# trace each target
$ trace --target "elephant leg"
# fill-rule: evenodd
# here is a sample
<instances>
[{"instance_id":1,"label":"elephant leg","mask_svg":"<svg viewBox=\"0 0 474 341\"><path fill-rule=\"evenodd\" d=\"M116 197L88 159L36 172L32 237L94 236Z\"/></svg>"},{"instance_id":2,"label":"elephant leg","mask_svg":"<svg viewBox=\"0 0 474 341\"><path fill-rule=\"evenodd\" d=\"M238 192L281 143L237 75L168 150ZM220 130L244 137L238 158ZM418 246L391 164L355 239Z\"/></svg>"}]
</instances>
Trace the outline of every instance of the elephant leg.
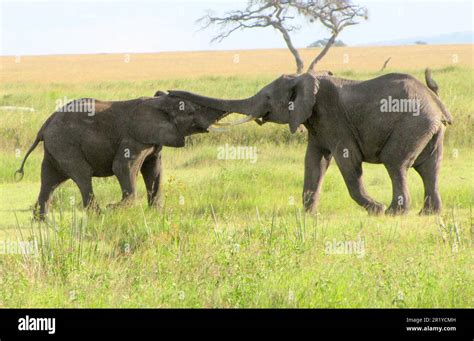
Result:
<instances>
[{"instance_id":1,"label":"elephant leg","mask_svg":"<svg viewBox=\"0 0 474 341\"><path fill-rule=\"evenodd\" d=\"M305 210L312 213L316 212L317 207L319 200L321 188L326 171L330 164L331 156L325 158L321 150L316 147L313 135L309 135L309 143L306 151L305 162L304 185L303 194L302 194Z\"/></svg>"},{"instance_id":2,"label":"elephant leg","mask_svg":"<svg viewBox=\"0 0 474 341\"><path fill-rule=\"evenodd\" d=\"M358 204L366 209L370 215L376 215L383 214L385 209L384 205L373 200L367 193L363 185L362 170L362 165L361 161L355 161L354 158L345 158L342 156L335 156L336 162L341 172L352 199Z\"/></svg>"},{"instance_id":3,"label":"elephant leg","mask_svg":"<svg viewBox=\"0 0 474 341\"><path fill-rule=\"evenodd\" d=\"M441 198L439 192L438 180L440 167L442 158L442 142L437 144L436 149L429 157L420 164L414 167L421 177L424 185L424 203L420 214L438 214L441 212L442 206Z\"/></svg>"},{"instance_id":4,"label":"elephant leg","mask_svg":"<svg viewBox=\"0 0 474 341\"><path fill-rule=\"evenodd\" d=\"M435 135L436 123L421 115L419 117L407 115L405 122L400 122L398 126L393 130L389 139L388 139L380 153L380 162L384 164L391 178L393 190L393 196L391 204L386 214L402 214L408 211L410 199L407 184L406 175L409 168L416 165L416 163L426 158L425 148L429 149L429 145Z\"/></svg>"},{"instance_id":5,"label":"elephant leg","mask_svg":"<svg viewBox=\"0 0 474 341\"><path fill-rule=\"evenodd\" d=\"M93 172L90 166L84 161L79 165L72 175L71 173L71 179L76 183L80 190L83 204L83 207L91 211L100 212L100 210L94 195L93 191L92 180L92 176Z\"/></svg>"},{"instance_id":6,"label":"elephant leg","mask_svg":"<svg viewBox=\"0 0 474 341\"><path fill-rule=\"evenodd\" d=\"M70 178L74 181L79 188L82 197L83 207L89 210L99 212L100 210L95 198L93 191L92 183L93 169L84 158L81 151L80 152L75 149L69 149L64 151L61 158L56 158L62 171ZM67 154L67 158L63 155Z\"/></svg>"},{"instance_id":7,"label":"elephant leg","mask_svg":"<svg viewBox=\"0 0 474 341\"><path fill-rule=\"evenodd\" d=\"M117 178L121 187L122 194L122 198L120 202L115 204L109 204L108 207L111 208L121 206L125 206L131 203L134 199L136 195L136 188L137 166L135 165L136 161L134 162L128 162L125 160L116 160L113 164L113 171Z\"/></svg>"},{"instance_id":8,"label":"elephant leg","mask_svg":"<svg viewBox=\"0 0 474 341\"><path fill-rule=\"evenodd\" d=\"M92 176L82 176L74 180L78 186L80 190L83 204L83 207L88 210L96 212L100 212L100 210L94 195L93 191L92 180Z\"/></svg>"},{"instance_id":9,"label":"elephant leg","mask_svg":"<svg viewBox=\"0 0 474 341\"><path fill-rule=\"evenodd\" d=\"M392 196L392 201L389 207L385 213L393 215L404 214L408 212L410 201L409 193L407 183L407 169L403 166L395 166L385 165L391 179L393 195Z\"/></svg>"},{"instance_id":10,"label":"elephant leg","mask_svg":"<svg viewBox=\"0 0 474 341\"><path fill-rule=\"evenodd\" d=\"M159 206L160 202L160 189L162 174L161 151L148 157L144 162L141 168L141 172L144 180L147 191L147 196L148 204L150 207L155 205Z\"/></svg>"},{"instance_id":11,"label":"elephant leg","mask_svg":"<svg viewBox=\"0 0 474 341\"><path fill-rule=\"evenodd\" d=\"M42 163L41 172L41 187L37 202L33 213L35 219L41 220L45 220L48 208L52 195L53 191L62 183L68 179L68 177L59 172L51 163L48 157L45 152L45 157Z\"/></svg>"}]
</instances>

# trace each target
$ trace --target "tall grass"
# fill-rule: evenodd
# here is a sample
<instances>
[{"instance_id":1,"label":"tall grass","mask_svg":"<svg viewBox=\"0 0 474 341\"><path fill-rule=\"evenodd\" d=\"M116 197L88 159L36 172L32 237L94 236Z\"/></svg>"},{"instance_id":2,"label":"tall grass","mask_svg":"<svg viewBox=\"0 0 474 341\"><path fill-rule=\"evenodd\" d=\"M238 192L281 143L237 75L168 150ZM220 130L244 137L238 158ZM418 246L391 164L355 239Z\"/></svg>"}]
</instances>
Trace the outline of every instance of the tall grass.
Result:
<instances>
[{"instance_id":1,"label":"tall grass","mask_svg":"<svg viewBox=\"0 0 474 341\"><path fill-rule=\"evenodd\" d=\"M459 240L455 247L433 229L436 219L413 218L409 227L404 220L380 218L374 220L358 214L337 222L327 217L308 217L298 208L292 213L260 212L248 217L241 228L241 222L230 222L211 209L200 218L186 212L166 211L159 216L154 212L137 209L132 211L88 217L88 224L84 223L86 217L52 220L47 224L32 224L30 236L39 242L39 254L25 257L1 256L0 264L5 273L0 280L0 303L4 306L183 307L256 307L260 306L277 307L469 307L472 303L473 288L469 284L472 277L470 244L472 240L465 220L448 214L443 224L457 226ZM337 241L358 241L365 242L365 254L332 254L327 247Z\"/></svg>"},{"instance_id":2,"label":"tall grass","mask_svg":"<svg viewBox=\"0 0 474 341\"><path fill-rule=\"evenodd\" d=\"M473 290L469 283L472 276L472 186L466 186L463 179L473 159L466 150L460 149L458 158L447 157L442 172L441 189L446 211L441 217L420 217L415 214L423 202L421 182L415 173L409 172L409 184L413 201L412 213L403 217L370 217L350 199L337 168L330 167L324 186L319 214L307 215L302 210L300 201L303 167L304 147L270 146L260 148L258 161L255 165L246 161L212 160L212 146L190 148L165 155L164 204L161 210L147 208L143 183L139 183L137 203L128 208L104 211L100 216L82 211L79 193L74 183L66 183L57 190L47 224L32 223L30 207L38 194L38 158L32 160L23 183L3 182L0 218L3 225L0 239L38 240L38 255L0 255L0 306L118 307L411 307L467 307L472 303ZM381 167L370 165L364 169L369 192L378 200L388 203L391 195L389 179ZM101 207L120 198L120 190L115 179L94 181L96 195ZM365 245L365 255L326 252L329 244L360 241Z\"/></svg>"}]
</instances>

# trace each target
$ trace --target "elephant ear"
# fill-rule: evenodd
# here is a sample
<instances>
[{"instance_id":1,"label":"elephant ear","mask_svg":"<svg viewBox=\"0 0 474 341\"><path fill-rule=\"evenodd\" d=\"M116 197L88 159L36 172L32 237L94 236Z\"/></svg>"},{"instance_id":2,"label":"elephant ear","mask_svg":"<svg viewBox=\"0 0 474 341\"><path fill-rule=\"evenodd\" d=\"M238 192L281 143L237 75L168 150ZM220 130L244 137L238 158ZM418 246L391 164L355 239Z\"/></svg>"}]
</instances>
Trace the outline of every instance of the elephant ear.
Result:
<instances>
[{"instance_id":1,"label":"elephant ear","mask_svg":"<svg viewBox=\"0 0 474 341\"><path fill-rule=\"evenodd\" d=\"M159 90L154 94L154 97L158 97L160 96L167 95L167 93L163 91Z\"/></svg>"},{"instance_id":2,"label":"elephant ear","mask_svg":"<svg viewBox=\"0 0 474 341\"><path fill-rule=\"evenodd\" d=\"M316 94L319 88L319 83L314 75L307 73L300 76L295 79L296 84L293 89L295 98L292 104L291 101L289 106L290 114L289 125L291 133L295 133L299 126L309 118L312 114L315 103Z\"/></svg>"},{"instance_id":3,"label":"elephant ear","mask_svg":"<svg viewBox=\"0 0 474 341\"><path fill-rule=\"evenodd\" d=\"M149 99L140 104L134 112L129 125L129 132L132 137L138 141L145 144L162 145L172 147L183 147L185 144L185 138L180 132L177 126L174 112L168 103L165 103L165 97L160 97Z\"/></svg>"}]
</instances>

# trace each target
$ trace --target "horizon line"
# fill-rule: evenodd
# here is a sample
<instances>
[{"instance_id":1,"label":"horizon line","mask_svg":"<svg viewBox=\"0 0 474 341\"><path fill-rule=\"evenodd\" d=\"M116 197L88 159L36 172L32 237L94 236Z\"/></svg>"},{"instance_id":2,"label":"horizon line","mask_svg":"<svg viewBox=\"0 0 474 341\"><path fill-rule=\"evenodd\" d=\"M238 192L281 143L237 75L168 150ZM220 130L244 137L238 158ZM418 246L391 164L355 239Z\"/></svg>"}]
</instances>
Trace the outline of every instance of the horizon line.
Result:
<instances>
[{"instance_id":1,"label":"horizon line","mask_svg":"<svg viewBox=\"0 0 474 341\"><path fill-rule=\"evenodd\" d=\"M148 51L132 52L128 51L120 52L102 52L80 53L73 53L29 54L5 54L7 55L0 54L0 57L39 57L62 56L74 56L81 55L79 56L94 55L124 55L128 54L132 55L143 54L178 53L223 52L248 51L280 50L288 50L288 48L282 47L278 47L274 48L249 48L229 50L230 49L214 50L211 49L207 50L176 50L154 51ZM416 46L436 46L463 45L474 45L474 42L461 43L438 43L416 44L414 43L408 44L381 45L375 44L348 45L342 46L332 46L331 49L336 48L365 48L369 47L376 48L397 47ZM324 48L320 47L301 47L297 50L307 50L311 49L315 50Z\"/></svg>"}]
</instances>

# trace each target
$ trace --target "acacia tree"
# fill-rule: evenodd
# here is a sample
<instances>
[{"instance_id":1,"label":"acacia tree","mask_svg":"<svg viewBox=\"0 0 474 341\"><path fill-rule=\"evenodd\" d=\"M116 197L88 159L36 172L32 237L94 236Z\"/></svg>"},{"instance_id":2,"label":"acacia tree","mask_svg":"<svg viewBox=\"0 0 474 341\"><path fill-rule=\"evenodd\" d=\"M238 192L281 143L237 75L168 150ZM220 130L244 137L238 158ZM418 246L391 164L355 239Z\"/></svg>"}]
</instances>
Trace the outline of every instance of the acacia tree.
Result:
<instances>
[{"instance_id":1,"label":"acacia tree","mask_svg":"<svg viewBox=\"0 0 474 341\"><path fill-rule=\"evenodd\" d=\"M249 0L246 8L242 10L234 10L226 13L222 16L215 16L209 13L199 19L203 29L215 25L219 27L220 33L213 38L211 42L220 42L236 31L243 29L260 28L270 27L280 32L287 46L295 60L297 73L303 72L304 63L298 51L291 40L290 32L299 30L300 26L295 24L297 17L302 17L312 23L319 22L331 31L331 36L321 52L313 59L308 70L312 69L321 60L331 47L342 30L349 26L358 24L361 18L367 19L367 9L353 4L348 0Z\"/></svg>"}]
</instances>

